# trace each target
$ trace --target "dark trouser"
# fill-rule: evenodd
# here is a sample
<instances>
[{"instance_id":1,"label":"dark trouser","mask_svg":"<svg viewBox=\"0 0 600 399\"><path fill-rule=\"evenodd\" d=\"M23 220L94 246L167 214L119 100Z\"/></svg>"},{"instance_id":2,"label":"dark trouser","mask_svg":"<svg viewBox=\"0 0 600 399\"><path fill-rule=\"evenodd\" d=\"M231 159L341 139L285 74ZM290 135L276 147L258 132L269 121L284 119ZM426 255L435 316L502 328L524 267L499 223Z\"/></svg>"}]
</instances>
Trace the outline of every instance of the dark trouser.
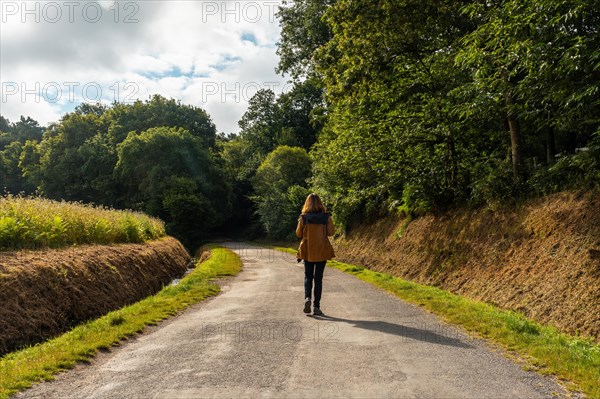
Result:
<instances>
[{"instance_id":1,"label":"dark trouser","mask_svg":"<svg viewBox=\"0 0 600 399\"><path fill-rule=\"evenodd\" d=\"M314 307L320 307L320 302L322 291L322 282L326 261L314 262L304 261L305 269L305 298L311 298L311 295L313 283L314 278Z\"/></svg>"}]
</instances>

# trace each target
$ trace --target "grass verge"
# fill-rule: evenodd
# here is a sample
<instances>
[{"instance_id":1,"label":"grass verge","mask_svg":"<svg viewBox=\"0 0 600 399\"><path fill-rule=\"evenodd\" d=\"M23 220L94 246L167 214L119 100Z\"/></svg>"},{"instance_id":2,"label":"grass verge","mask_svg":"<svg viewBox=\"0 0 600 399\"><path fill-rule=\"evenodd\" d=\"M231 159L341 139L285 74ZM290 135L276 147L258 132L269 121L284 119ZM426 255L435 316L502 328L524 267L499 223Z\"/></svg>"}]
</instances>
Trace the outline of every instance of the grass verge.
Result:
<instances>
[{"instance_id":1,"label":"grass verge","mask_svg":"<svg viewBox=\"0 0 600 399\"><path fill-rule=\"evenodd\" d=\"M236 274L241 270L242 264L238 256L228 249L211 246L211 258L200 264L176 286L168 286L156 294L134 304L112 312L100 318L81 325L58 337L34 346L8 354L0 359L0 399L5 399L15 393L43 380L52 380L57 373L75 366L77 362L88 362L99 350L118 345L121 340L140 332L148 325L152 325L181 311L187 307L219 292L220 287L210 281L214 278Z\"/></svg>"},{"instance_id":2,"label":"grass verge","mask_svg":"<svg viewBox=\"0 0 600 399\"><path fill-rule=\"evenodd\" d=\"M386 274L372 271L364 267L329 260L328 265L347 273L353 274L358 278L388 291L408 302L416 304L439 316L445 321L461 326L471 333L490 340L503 346L539 372L554 375L566 382L569 389L583 392L591 398L600 399L600 346L596 345L591 339L571 336L560 332L556 328L539 324L519 313L502 309L486 303L469 299L432 286L427 286L411 282ZM275 246L272 248L295 254L296 249Z\"/></svg>"}]
</instances>

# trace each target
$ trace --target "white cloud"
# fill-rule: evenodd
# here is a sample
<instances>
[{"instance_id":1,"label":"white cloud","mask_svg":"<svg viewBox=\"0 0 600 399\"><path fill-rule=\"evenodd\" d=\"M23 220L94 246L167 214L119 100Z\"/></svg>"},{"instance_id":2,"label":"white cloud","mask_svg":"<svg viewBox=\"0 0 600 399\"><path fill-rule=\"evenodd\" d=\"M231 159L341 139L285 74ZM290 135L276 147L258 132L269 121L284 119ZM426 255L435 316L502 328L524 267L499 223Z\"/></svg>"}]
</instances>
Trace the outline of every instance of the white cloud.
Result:
<instances>
[{"instance_id":1,"label":"white cloud","mask_svg":"<svg viewBox=\"0 0 600 399\"><path fill-rule=\"evenodd\" d=\"M100 94L103 102L142 100L153 94L176 98L185 103L205 108L211 115L219 131L238 132L237 122L246 109L249 96L259 88L273 87L278 93L283 87L285 80L274 72L277 61L275 44L279 37L279 26L273 16L277 1L141 1L136 3L105 1L90 6L88 0L66 9L61 2L27 2L27 10L21 9L23 2L1 2L3 22L0 26L0 79L3 91L0 101L0 114L15 121L22 115L30 116L43 124L58 120L62 113L72 110L80 101L93 100ZM61 5L61 18L55 11L49 3ZM24 94L23 90L40 91L41 97L33 94ZM60 97L55 94L58 86ZM14 93L15 83L19 90ZM91 22L99 16L98 22Z\"/></svg>"}]
</instances>

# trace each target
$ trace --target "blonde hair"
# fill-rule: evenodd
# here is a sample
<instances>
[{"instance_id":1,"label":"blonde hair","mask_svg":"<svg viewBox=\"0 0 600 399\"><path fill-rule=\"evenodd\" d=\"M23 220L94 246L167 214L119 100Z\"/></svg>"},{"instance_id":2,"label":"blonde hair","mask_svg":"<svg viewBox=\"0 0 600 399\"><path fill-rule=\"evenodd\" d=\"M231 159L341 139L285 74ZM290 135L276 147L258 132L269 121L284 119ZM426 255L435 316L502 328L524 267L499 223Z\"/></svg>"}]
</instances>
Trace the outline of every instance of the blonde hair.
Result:
<instances>
[{"instance_id":1,"label":"blonde hair","mask_svg":"<svg viewBox=\"0 0 600 399\"><path fill-rule=\"evenodd\" d=\"M310 193L307 197L303 206L302 210L302 214L318 212L327 212L326 208L323 204L319 196L314 193Z\"/></svg>"}]
</instances>

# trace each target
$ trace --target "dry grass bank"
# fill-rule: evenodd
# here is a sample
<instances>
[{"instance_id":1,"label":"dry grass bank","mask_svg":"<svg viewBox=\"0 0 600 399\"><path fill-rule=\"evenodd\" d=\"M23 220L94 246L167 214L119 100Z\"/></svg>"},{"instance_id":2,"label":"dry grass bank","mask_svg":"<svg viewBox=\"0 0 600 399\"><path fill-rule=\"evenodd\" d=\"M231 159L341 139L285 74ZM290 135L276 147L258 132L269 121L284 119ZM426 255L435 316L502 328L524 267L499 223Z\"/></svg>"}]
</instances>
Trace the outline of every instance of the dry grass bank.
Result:
<instances>
[{"instance_id":1,"label":"dry grass bank","mask_svg":"<svg viewBox=\"0 0 600 399\"><path fill-rule=\"evenodd\" d=\"M516 310L537 321L553 325L568 333L579 333L590 336L600 343L600 193L560 193L547 197L530 201L515 210L498 210L455 211L441 216L428 216L415 219L407 225L402 219L388 218L369 225L356 226L348 235L336 240L337 260L366 266L375 271L385 272L416 282L437 286L468 297L492 303L506 309Z\"/></svg>"},{"instance_id":2,"label":"dry grass bank","mask_svg":"<svg viewBox=\"0 0 600 399\"><path fill-rule=\"evenodd\" d=\"M158 291L174 277L183 274L190 258L183 246L174 238L169 237L141 244L75 246L70 248L36 251L0 252L0 355L19 347L35 343L64 331L70 327L139 300Z\"/></svg>"}]
</instances>

